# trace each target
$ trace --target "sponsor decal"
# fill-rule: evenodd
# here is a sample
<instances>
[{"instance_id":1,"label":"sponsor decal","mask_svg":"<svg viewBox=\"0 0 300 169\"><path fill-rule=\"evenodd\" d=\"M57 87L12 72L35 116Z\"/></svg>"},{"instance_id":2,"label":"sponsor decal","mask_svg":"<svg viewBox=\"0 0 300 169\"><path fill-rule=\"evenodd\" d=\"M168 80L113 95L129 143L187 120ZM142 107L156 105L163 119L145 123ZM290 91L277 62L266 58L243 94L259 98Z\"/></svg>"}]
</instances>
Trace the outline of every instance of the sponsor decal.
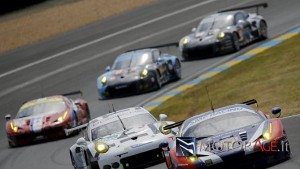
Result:
<instances>
[{"instance_id":1,"label":"sponsor decal","mask_svg":"<svg viewBox=\"0 0 300 169\"><path fill-rule=\"evenodd\" d=\"M187 156L185 157L195 156L196 154L196 139L193 137L177 137L176 140L176 156Z\"/></svg>"}]
</instances>

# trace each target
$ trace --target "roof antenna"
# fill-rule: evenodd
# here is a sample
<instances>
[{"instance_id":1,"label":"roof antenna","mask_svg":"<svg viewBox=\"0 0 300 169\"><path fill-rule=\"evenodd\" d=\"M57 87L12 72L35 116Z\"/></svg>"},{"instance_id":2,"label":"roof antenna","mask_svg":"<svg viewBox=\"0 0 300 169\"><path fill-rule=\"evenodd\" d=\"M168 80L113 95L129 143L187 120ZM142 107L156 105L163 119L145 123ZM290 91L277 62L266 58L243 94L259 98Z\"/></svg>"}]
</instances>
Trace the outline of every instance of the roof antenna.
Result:
<instances>
[{"instance_id":1,"label":"roof antenna","mask_svg":"<svg viewBox=\"0 0 300 169\"><path fill-rule=\"evenodd\" d=\"M209 87L205 86L207 95L210 102L212 112L213 111L214 113L214 109L212 101L210 98L208 88Z\"/></svg>"}]
</instances>

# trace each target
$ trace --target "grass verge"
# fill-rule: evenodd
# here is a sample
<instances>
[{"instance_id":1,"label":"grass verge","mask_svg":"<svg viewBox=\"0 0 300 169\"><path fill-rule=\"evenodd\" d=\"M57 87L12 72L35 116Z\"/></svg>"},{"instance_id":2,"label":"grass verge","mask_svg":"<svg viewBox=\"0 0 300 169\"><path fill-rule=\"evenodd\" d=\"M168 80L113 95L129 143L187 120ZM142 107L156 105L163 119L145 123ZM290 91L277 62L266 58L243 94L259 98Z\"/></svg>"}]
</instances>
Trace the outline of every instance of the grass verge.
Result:
<instances>
[{"instance_id":1,"label":"grass verge","mask_svg":"<svg viewBox=\"0 0 300 169\"><path fill-rule=\"evenodd\" d=\"M168 115L170 119L177 121L182 120L193 115L210 110L210 103L208 100L205 87L208 87L210 98L212 99L214 107L216 108L248 100L253 98L258 99L259 109L266 112L270 112L271 108L275 106L280 106L283 110L282 116L288 116L300 113L300 50L299 46L300 42L300 35L298 35L293 38L286 41L281 44L243 62L209 79L194 87L187 90L163 103L152 111L157 117L159 113L164 113Z\"/></svg>"},{"instance_id":2,"label":"grass verge","mask_svg":"<svg viewBox=\"0 0 300 169\"><path fill-rule=\"evenodd\" d=\"M15 48L45 39L50 37L88 24L132 9L147 4L155 0L68 0L68 3L64 3L60 0L39 3L38 5L0 17L0 53L11 50Z\"/></svg>"}]
</instances>

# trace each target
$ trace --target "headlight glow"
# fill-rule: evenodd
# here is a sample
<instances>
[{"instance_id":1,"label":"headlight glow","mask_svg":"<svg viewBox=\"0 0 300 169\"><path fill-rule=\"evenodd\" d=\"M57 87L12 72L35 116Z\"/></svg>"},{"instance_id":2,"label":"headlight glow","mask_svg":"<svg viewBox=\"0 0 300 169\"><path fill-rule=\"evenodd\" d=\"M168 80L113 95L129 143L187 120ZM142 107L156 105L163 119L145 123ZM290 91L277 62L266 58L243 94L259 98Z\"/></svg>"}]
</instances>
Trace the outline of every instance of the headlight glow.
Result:
<instances>
[{"instance_id":1,"label":"headlight glow","mask_svg":"<svg viewBox=\"0 0 300 169\"><path fill-rule=\"evenodd\" d=\"M107 79L105 75L101 80L101 83L104 84L107 82Z\"/></svg>"},{"instance_id":2,"label":"headlight glow","mask_svg":"<svg viewBox=\"0 0 300 169\"><path fill-rule=\"evenodd\" d=\"M68 111L65 111L64 114L57 119L59 122L63 122L65 120L68 113Z\"/></svg>"},{"instance_id":3,"label":"headlight glow","mask_svg":"<svg viewBox=\"0 0 300 169\"><path fill-rule=\"evenodd\" d=\"M184 45L189 43L190 39L187 37L186 37L182 39L182 44L184 44Z\"/></svg>"},{"instance_id":4,"label":"headlight glow","mask_svg":"<svg viewBox=\"0 0 300 169\"><path fill-rule=\"evenodd\" d=\"M13 121L12 123L11 121L10 126L14 133L15 131L15 134L18 130L18 127Z\"/></svg>"},{"instance_id":5,"label":"headlight glow","mask_svg":"<svg viewBox=\"0 0 300 169\"><path fill-rule=\"evenodd\" d=\"M220 32L217 37L220 41L221 40L224 39L225 35L225 33L224 32Z\"/></svg>"},{"instance_id":6,"label":"headlight glow","mask_svg":"<svg viewBox=\"0 0 300 169\"><path fill-rule=\"evenodd\" d=\"M145 69L141 72L141 77L146 77L148 75L148 71L149 70Z\"/></svg>"},{"instance_id":7,"label":"headlight glow","mask_svg":"<svg viewBox=\"0 0 300 169\"><path fill-rule=\"evenodd\" d=\"M196 161L197 161L198 158L195 156L192 156L188 157L191 162L194 163Z\"/></svg>"},{"instance_id":8,"label":"headlight glow","mask_svg":"<svg viewBox=\"0 0 300 169\"><path fill-rule=\"evenodd\" d=\"M267 130L267 131L263 133L262 138L263 136L263 139L267 140L271 140L272 132L272 125L270 122Z\"/></svg>"},{"instance_id":9,"label":"headlight glow","mask_svg":"<svg viewBox=\"0 0 300 169\"><path fill-rule=\"evenodd\" d=\"M107 152L109 150L109 146L106 144L102 142L96 142L95 145L95 149L97 152L102 154Z\"/></svg>"}]
</instances>

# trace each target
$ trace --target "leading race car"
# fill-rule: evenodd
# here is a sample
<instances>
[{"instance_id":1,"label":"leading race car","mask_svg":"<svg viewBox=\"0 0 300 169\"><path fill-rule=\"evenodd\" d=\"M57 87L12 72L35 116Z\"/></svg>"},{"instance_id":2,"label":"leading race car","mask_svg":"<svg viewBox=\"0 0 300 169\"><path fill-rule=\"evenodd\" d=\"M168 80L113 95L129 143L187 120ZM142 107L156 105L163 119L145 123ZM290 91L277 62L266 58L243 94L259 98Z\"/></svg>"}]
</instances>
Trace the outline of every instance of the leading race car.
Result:
<instances>
[{"instance_id":1,"label":"leading race car","mask_svg":"<svg viewBox=\"0 0 300 169\"><path fill-rule=\"evenodd\" d=\"M64 96L70 95L77 94L81 92L73 92L64 95L60 95L42 98L26 102L22 105L14 119L11 119L11 115L9 114L5 116L6 120L6 130L9 146L13 147L27 144L41 140L47 139L58 138L63 136L67 136L72 133L86 126L89 120L90 116L88 104L84 100L80 99L73 100Z\"/></svg>"},{"instance_id":2,"label":"leading race car","mask_svg":"<svg viewBox=\"0 0 300 169\"><path fill-rule=\"evenodd\" d=\"M241 9L264 7L268 7L266 3L260 4L225 10L219 12L206 17L201 21L197 28L193 28L192 33L182 38L179 43L179 48L182 52L182 56L185 60L189 60L196 56L204 57L205 56L212 56L223 53L234 52L240 50L240 47L248 44L256 40L261 39L265 39L268 37L267 28L267 23L265 19L260 15L256 13L249 13Z\"/></svg>"},{"instance_id":3,"label":"leading race car","mask_svg":"<svg viewBox=\"0 0 300 169\"><path fill-rule=\"evenodd\" d=\"M177 80L181 78L181 64L179 59L175 56L169 54L161 53L159 49L150 48L148 49L143 49L127 52L118 56L113 65L111 69L108 67L103 75L99 76L97 80L97 86L99 95L101 99L105 99L109 97L122 95L126 95L130 93L138 93L146 91L155 90L161 88L162 84L166 83L172 80Z\"/></svg>"},{"instance_id":4,"label":"leading race car","mask_svg":"<svg viewBox=\"0 0 300 169\"><path fill-rule=\"evenodd\" d=\"M166 122L167 116L162 114L160 116L160 121L156 120L148 111L140 107L135 107L117 111L115 112L104 115L90 121L87 130L87 134L85 138L79 138L75 144L70 149L70 154L73 165L75 169L84 169L88 168L95 169L115 169L119 168L128 169L143 168L158 163L164 162L164 157L161 148L158 146L163 142L168 142L170 137L173 137L178 130L163 130L162 127L173 122L167 121Z\"/></svg>"},{"instance_id":5,"label":"leading race car","mask_svg":"<svg viewBox=\"0 0 300 169\"><path fill-rule=\"evenodd\" d=\"M290 158L290 148L286 133L280 119L276 118L272 118L260 111L256 110L249 106L249 105L257 102L254 99L240 104L231 105L191 117L183 122L178 123L164 127L165 130L182 124L177 139L171 144L163 144L162 146L165 151L166 162L169 169L177 169L216 168L244 168L241 164L254 167L262 167L269 163L277 162ZM273 114L278 115L281 111L279 107L271 109Z\"/></svg>"}]
</instances>

